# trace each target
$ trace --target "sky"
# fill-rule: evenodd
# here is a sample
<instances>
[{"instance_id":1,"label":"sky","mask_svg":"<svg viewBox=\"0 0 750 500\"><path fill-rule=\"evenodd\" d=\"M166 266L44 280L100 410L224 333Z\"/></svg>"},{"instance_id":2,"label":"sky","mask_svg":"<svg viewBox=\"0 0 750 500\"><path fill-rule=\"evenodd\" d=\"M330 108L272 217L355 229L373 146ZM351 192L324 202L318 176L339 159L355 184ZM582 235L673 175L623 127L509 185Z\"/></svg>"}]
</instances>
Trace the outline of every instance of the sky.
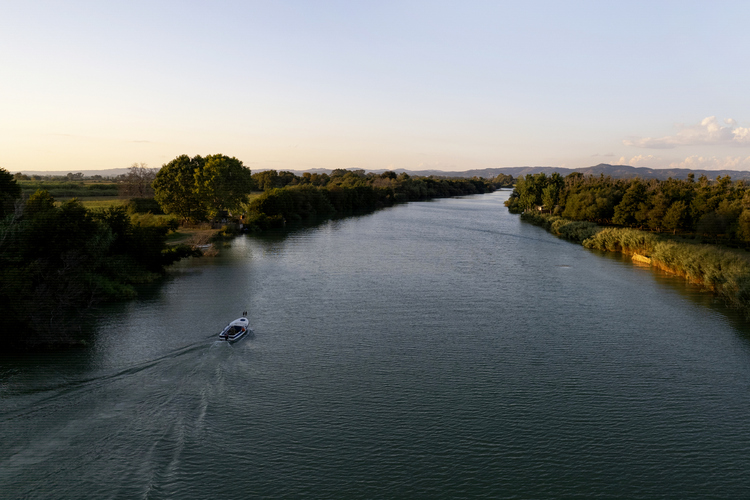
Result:
<instances>
[{"instance_id":1,"label":"sky","mask_svg":"<svg viewBox=\"0 0 750 500\"><path fill-rule=\"evenodd\" d=\"M0 167L10 171L77 171L128 167L136 162L157 168L179 155L223 154L236 157L252 169L360 168L459 171L520 166L584 167L606 162L640 167L750 170L750 2L742 1L388 1L131 1L127 2L0 0Z\"/></svg>"}]
</instances>

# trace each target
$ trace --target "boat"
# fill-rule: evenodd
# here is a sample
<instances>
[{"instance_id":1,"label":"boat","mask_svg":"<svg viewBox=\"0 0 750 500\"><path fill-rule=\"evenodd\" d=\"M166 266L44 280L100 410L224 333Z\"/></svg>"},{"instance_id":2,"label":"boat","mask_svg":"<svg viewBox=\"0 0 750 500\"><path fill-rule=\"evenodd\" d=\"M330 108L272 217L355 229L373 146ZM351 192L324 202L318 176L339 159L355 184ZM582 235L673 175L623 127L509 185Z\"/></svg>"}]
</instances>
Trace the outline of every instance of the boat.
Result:
<instances>
[{"instance_id":1,"label":"boat","mask_svg":"<svg viewBox=\"0 0 750 500\"><path fill-rule=\"evenodd\" d=\"M244 312L242 317L230 322L222 331L219 335L220 340L224 340L230 342L238 341L240 338L248 333L254 331L250 327L246 312Z\"/></svg>"}]
</instances>

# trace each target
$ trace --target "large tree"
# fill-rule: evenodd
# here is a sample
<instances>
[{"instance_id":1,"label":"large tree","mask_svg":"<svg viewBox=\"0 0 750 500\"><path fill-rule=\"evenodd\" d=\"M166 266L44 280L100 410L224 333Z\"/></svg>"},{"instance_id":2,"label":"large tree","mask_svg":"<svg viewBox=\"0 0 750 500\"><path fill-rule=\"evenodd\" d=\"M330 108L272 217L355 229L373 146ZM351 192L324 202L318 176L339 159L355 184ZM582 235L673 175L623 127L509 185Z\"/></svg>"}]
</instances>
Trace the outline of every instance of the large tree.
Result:
<instances>
[{"instance_id":1,"label":"large tree","mask_svg":"<svg viewBox=\"0 0 750 500\"><path fill-rule=\"evenodd\" d=\"M253 181L250 169L244 167L240 160L220 154L206 156L202 170L196 174L196 189L206 205L206 212L211 217L215 217L220 211L237 211L243 203L247 201L247 195L252 191Z\"/></svg>"},{"instance_id":2,"label":"large tree","mask_svg":"<svg viewBox=\"0 0 750 500\"><path fill-rule=\"evenodd\" d=\"M244 167L240 160L220 154L203 157L197 156L191 159L186 155L179 156L161 168L154 182L155 198L166 212L176 213L186 221L205 220L216 216L223 211L237 211L247 199L247 195L251 192L253 182L250 169Z\"/></svg>"},{"instance_id":3,"label":"large tree","mask_svg":"<svg viewBox=\"0 0 750 500\"><path fill-rule=\"evenodd\" d=\"M205 220L207 214L206 205L196 185L196 179L200 177L205 161L200 155L191 159L188 155L181 155L164 165L157 174L153 184L155 198L165 212L178 214L185 221Z\"/></svg>"}]
</instances>

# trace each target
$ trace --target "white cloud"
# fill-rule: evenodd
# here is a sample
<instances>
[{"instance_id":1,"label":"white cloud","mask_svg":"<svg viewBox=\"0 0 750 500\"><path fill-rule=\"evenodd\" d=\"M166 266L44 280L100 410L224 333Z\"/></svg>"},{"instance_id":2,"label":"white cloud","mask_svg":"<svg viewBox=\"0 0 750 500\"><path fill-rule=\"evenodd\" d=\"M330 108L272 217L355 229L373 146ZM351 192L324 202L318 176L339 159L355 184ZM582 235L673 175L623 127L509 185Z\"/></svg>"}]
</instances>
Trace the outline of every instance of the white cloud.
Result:
<instances>
[{"instance_id":1,"label":"white cloud","mask_svg":"<svg viewBox=\"0 0 750 500\"><path fill-rule=\"evenodd\" d=\"M736 120L730 118L724 121L726 125L720 125L715 116L704 118L700 124L691 126L678 125L678 131L675 135L658 138L637 138L623 140L623 145L655 149L670 149L680 146L707 145L719 145L750 146L750 128L738 126Z\"/></svg>"},{"instance_id":2,"label":"white cloud","mask_svg":"<svg viewBox=\"0 0 750 500\"><path fill-rule=\"evenodd\" d=\"M639 155L632 157L629 161L625 161L624 157L620 158L622 159L624 164L636 167L644 167L657 168L663 164L663 160L659 157L652 155Z\"/></svg>"},{"instance_id":3,"label":"white cloud","mask_svg":"<svg viewBox=\"0 0 750 500\"><path fill-rule=\"evenodd\" d=\"M750 156L745 157L739 156L725 156L727 157L693 155L682 159L667 158L651 155L638 155L630 158L629 160L625 157L621 157L618 163L624 165L628 165L636 167L661 168L675 168L699 170L750 170Z\"/></svg>"},{"instance_id":4,"label":"white cloud","mask_svg":"<svg viewBox=\"0 0 750 500\"><path fill-rule=\"evenodd\" d=\"M673 162L668 165L671 168L699 169L706 170L745 170L750 169L750 156L746 157L707 157L695 155L686 158L681 161Z\"/></svg>"}]
</instances>

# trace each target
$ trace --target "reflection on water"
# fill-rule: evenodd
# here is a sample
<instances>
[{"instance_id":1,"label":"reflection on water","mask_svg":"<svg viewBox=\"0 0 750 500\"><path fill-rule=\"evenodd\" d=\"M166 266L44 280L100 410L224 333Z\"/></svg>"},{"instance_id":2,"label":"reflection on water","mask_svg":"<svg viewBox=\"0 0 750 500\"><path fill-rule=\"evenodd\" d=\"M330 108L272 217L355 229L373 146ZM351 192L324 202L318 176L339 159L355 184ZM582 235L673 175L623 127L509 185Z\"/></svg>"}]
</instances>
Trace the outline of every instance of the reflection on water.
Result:
<instances>
[{"instance_id":1,"label":"reflection on water","mask_svg":"<svg viewBox=\"0 0 750 500\"><path fill-rule=\"evenodd\" d=\"M506 193L415 203L304 228L235 239L219 257L178 263L165 282L133 302L106 307L94 329L92 346L82 350L1 360L0 491L12 498L145 497L149 498L348 497L481 497L742 498L750 495L750 432L746 417L750 408L750 350L747 322L683 279L634 265L622 256L588 251L520 221L502 206ZM255 335L231 344L216 340L219 330L247 309Z\"/></svg>"}]
</instances>

